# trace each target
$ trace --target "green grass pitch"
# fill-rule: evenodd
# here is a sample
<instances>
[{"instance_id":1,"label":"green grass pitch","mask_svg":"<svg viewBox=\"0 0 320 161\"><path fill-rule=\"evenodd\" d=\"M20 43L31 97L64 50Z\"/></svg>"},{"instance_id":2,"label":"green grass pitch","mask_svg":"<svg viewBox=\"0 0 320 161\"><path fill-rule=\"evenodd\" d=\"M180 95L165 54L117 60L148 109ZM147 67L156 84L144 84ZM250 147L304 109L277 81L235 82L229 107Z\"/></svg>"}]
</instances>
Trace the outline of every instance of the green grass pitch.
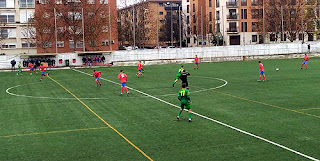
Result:
<instances>
[{"instance_id":1,"label":"green grass pitch","mask_svg":"<svg viewBox=\"0 0 320 161\"><path fill-rule=\"evenodd\" d=\"M302 59L279 60L263 60L267 82L257 82L258 76L258 61L206 63L200 63L200 70L193 70L193 64L184 64L186 70L190 72L189 83L193 111L200 114L277 143L311 157L320 159L320 125L320 58L311 58L308 69L300 70ZM178 108L142 94L130 89L130 96L120 96L120 85L101 79L102 87L96 87L94 77L69 69L49 71L51 77L71 92L103 119L140 149L153 160L175 161L180 160L242 160L247 161L268 160L309 160L309 159L285 149L195 115L192 116L193 122L188 122L187 112L183 112L179 121L176 120ZM69 93L53 81L46 77L40 82L40 74L29 75L29 72L23 72L24 76L17 76L15 72L0 72L1 91L0 96L0 160L141 160L148 160L146 157L110 128ZM173 89L172 85L180 64L145 66L144 78L136 78L137 67L116 67L95 69L102 71L102 78L119 83L117 76L122 68L128 76L128 86L175 105L180 105L177 96L181 84L180 80ZM92 74L93 69L77 69L83 72ZM214 90L225 83L223 79L229 82L224 86Z\"/></svg>"}]
</instances>

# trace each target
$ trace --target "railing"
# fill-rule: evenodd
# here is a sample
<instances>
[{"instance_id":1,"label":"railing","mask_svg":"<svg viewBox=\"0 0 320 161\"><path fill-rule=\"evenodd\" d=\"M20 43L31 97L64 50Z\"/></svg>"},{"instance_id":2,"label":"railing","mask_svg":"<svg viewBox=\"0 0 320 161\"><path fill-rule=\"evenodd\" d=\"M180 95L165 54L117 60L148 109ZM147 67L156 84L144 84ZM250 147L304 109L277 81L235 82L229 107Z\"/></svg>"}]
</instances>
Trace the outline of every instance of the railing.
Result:
<instances>
[{"instance_id":1,"label":"railing","mask_svg":"<svg viewBox=\"0 0 320 161\"><path fill-rule=\"evenodd\" d=\"M239 32L239 28L237 27L229 27L231 28L227 28L227 32L230 33L238 33Z\"/></svg>"},{"instance_id":2,"label":"railing","mask_svg":"<svg viewBox=\"0 0 320 161\"><path fill-rule=\"evenodd\" d=\"M227 15L227 20L238 20L239 19L239 15L236 13L232 13Z\"/></svg>"},{"instance_id":3,"label":"railing","mask_svg":"<svg viewBox=\"0 0 320 161\"><path fill-rule=\"evenodd\" d=\"M230 8L231 7L238 7L238 1L227 1L226 4L226 6Z\"/></svg>"}]
</instances>

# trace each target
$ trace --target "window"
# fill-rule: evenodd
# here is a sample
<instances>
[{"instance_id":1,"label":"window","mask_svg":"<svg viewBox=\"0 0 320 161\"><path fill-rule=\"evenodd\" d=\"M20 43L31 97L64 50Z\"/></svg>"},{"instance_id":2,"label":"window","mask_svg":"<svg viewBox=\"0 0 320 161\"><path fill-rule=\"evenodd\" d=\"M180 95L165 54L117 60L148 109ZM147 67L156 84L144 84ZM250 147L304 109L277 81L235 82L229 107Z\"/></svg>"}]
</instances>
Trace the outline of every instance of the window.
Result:
<instances>
[{"instance_id":1,"label":"window","mask_svg":"<svg viewBox=\"0 0 320 161\"><path fill-rule=\"evenodd\" d=\"M1 38L8 38L8 29L1 29Z\"/></svg>"},{"instance_id":2,"label":"window","mask_svg":"<svg viewBox=\"0 0 320 161\"><path fill-rule=\"evenodd\" d=\"M52 47L52 43L48 41L44 41L43 43L43 47L46 48L51 48Z\"/></svg>"},{"instance_id":3,"label":"window","mask_svg":"<svg viewBox=\"0 0 320 161\"><path fill-rule=\"evenodd\" d=\"M287 37L286 34L281 34L281 41L286 41Z\"/></svg>"},{"instance_id":4,"label":"window","mask_svg":"<svg viewBox=\"0 0 320 161\"><path fill-rule=\"evenodd\" d=\"M252 22L252 32L256 32L257 30L257 22Z\"/></svg>"},{"instance_id":5,"label":"window","mask_svg":"<svg viewBox=\"0 0 320 161\"><path fill-rule=\"evenodd\" d=\"M101 18L106 18L107 16L106 12L101 12L100 14Z\"/></svg>"},{"instance_id":6,"label":"window","mask_svg":"<svg viewBox=\"0 0 320 161\"><path fill-rule=\"evenodd\" d=\"M48 0L41 0L41 2L39 3L43 4L47 4L48 2Z\"/></svg>"},{"instance_id":7,"label":"window","mask_svg":"<svg viewBox=\"0 0 320 161\"><path fill-rule=\"evenodd\" d=\"M57 41L57 47L64 47L64 41Z\"/></svg>"},{"instance_id":8,"label":"window","mask_svg":"<svg viewBox=\"0 0 320 161\"><path fill-rule=\"evenodd\" d=\"M88 4L95 4L95 0L88 0L88 2L87 0Z\"/></svg>"},{"instance_id":9,"label":"window","mask_svg":"<svg viewBox=\"0 0 320 161\"><path fill-rule=\"evenodd\" d=\"M217 23L216 26L216 32L219 33L220 31L220 23Z\"/></svg>"},{"instance_id":10,"label":"window","mask_svg":"<svg viewBox=\"0 0 320 161\"><path fill-rule=\"evenodd\" d=\"M212 12L209 12L209 21L212 21Z\"/></svg>"},{"instance_id":11,"label":"window","mask_svg":"<svg viewBox=\"0 0 320 161\"><path fill-rule=\"evenodd\" d=\"M276 41L276 35L274 34L270 34L270 41Z\"/></svg>"},{"instance_id":12,"label":"window","mask_svg":"<svg viewBox=\"0 0 320 161\"><path fill-rule=\"evenodd\" d=\"M15 22L15 17L14 13L1 13L0 17L0 21L5 22Z\"/></svg>"},{"instance_id":13,"label":"window","mask_svg":"<svg viewBox=\"0 0 320 161\"><path fill-rule=\"evenodd\" d=\"M6 0L0 0L0 6L1 8L5 8L6 6Z\"/></svg>"},{"instance_id":14,"label":"window","mask_svg":"<svg viewBox=\"0 0 320 161\"><path fill-rule=\"evenodd\" d=\"M20 9L20 23L28 23L26 22L30 21L31 18L33 18L34 11L29 10L21 11Z\"/></svg>"},{"instance_id":15,"label":"window","mask_svg":"<svg viewBox=\"0 0 320 161\"><path fill-rule=\"evenodd\" d=\"M209 33L213 33L212 30L212 24L210 24L209 27Z\"/></svg>"},{"instance_id":16,"label":"window","mask_svg":"<svg viewBox=\"0 0 320 161\"><path fill-rule=\"evenodd\" d=\"M193 18L193 23L196 23L196 15L194 13Z\"/></svg>"},{"instance_id":17,"label":"window","mask_svg":"<svg viewBox=\"0 0 320 161\"><path fill-rule=\"evenodd\" d=\"M220 5L219 0L216 0L216 7L219 7Z\"/></svg>"},{"instance_id":18,"label":"window","mask_svg":"<svg viewBox=\"0 0 320 161\"><path fill-rule=\"evenodd\" d=\"M108 32L108 26L102 26L102 32Z\"/></svg>"},{"instance_id":19,"label":"window","mask_svg":"<svg viewBox=\"0 0 320 161\"><path fill-rule=\"evenodd\" d=\"M241 19L247 19L247 9L241 9Z\"/></svg>"},{"instance_id":20,"label":"window","mask_svg":"<svg viewBox=\"0 0 320 161\"><path fill-rule=\"evenodd\" d=\"M102 46L106 46L110 44L109 43L108 40L103 40L102 42Z\"/></svg>"},{"instance_id":21,"label":"window","mask_svg":"<svg viewBox=\"0 0 320 161\"><path fill-rule=\"evenodd\" d=\"M247 32L247 22L241 22L241 31L243 32Z\"/></svg>"},{"instance_id":22,"label":"window","mask_svg":"<svg viewBox=\"0 0 320 161\"><path fill-rule=\"evenodd\" d=\"M94 47L96 46L96 41L94 40L90 40L89 42L89 46Z\"/></svg>"},{"instance_id":23,"label":"window","mask_svg":"<svg viewBox=\"0 0 320 161\"><path fill-rule=\"evenodd\" d=\"M247 0L241 0L241 6L247 6Z\"/></svg>"},{"instance_id":24,"label":"window","mask_svg":"<svg viewBox=\"0 0 320 161\"><path fill-rule=\"evenodd\" d=\"M193 12L195 12L196 8L194 3L193 6Z\"/></svg>"},{"instance_id":25,"label":"window","mask_svg":"<svg viewBox=\"0 0 320 161\"><path fill-rule=\"evenodd\" d=\"M16 47L16 43L10 43L2 45L2 48L11 49L15 49Z\"/></svg>"},{"instance_id":26,"label":"window","mask_svg":"<svg viewBox=\"0 0 320 161\"><path fill-rule=\"evenodd\" d=\"M159 12L159 15L163 15L163 12Z\"/></svg>"},{"instance_id":27,"label":"window","mask_svg":"<svg viewBox=\"0 0 320 161\"><path fill-rule=\"evenodd\" d=\"M68 18L71 20L81 20L82 19L81 14L80 12L68 12Z\"/></svg>"},{"instance_id":28,"label":"window","mask_svg":"<svg viewBox=\"0 0 320 161\"><path fill-rule=\"evenodd\" d=\"M21 8L33 8L34 6L34 0L20 0L19 3Z\"/></svg>"},{"instance_id":29,"label":"window","mask_svg":"<svg viewBox=\"0 0 320 161\"><path fill-rule=\"evenodd\" d=\"M43 14L43 18L50 18L50 14L46 12L44 13Z\"/></svg>"},{"instance_id":30,"label":"window","mask_svg":"<svg viewBox=\"0 0 320 161\"><path fill-rule=\"evenodd\" d=\"M252 35L252 42L257 42L257 35Z\"/></svg>"},{"instance_id":31,"label":"window","mask_svg":"<svg viewBox=\"0 0 320 161\"><path fill-rule=\"evenodd\" d=\"M196 34L197 33L196 28L196 26L194 26L193 29L193 34Z\"/></svg>"},{"instance_id":32,"label":"window","mask_svg":"<svg viewBox=\"0 0 320 161\"><path fill-rule=\"evenodd\" d=\"M216 20L220 20L220 16L219 11L216 11Z\"/></svg>"},{"instance_id":33,"label":"window","mask_svg":"<svg viewBox=\"0 0 320 161\"><path fill-rule=\"evenodd\" d=\"M82 32L82 28L78 26L69 26L69 32L72 34L80 34Z\"/></svg>"},{"instance_id":34,"label":"window","mask_svg":"<svg viewBox=\"0 0 320 161\"><path fill-rule=\"evenodd\" d=\"M209 0L209 6L211 9L212 5L212 0Z\"/></svg>"},{"instance_id":35,"label":"window","mask_svg":"<svg viewBox=\"0 0 320 161\"><path fill-rule=\"evenodd\" d=\"M163 3L159 3L159 6L162 7L163 5Z\"/></svg>"},{"instance_id":36,"label":"window","mask_svg":"<svg viewBox=\"0 0 320 161\"><path fill-rule=\"evenodd\" d=\"M301 34L300 32L299 36L299 40L303 40L304 38L304 34Z\"/></svg>"},{"instance_id":37,"label":"window","mask_svg":"<svg viewBox=\"0 0 320 161\"><path fill-rule=\"evenodd\" d=\"M57 27L57 32L59 33L63 33L64 31L64 27Z\"/></svg>"},{"instance_id":38,"label":"window","mask_svg":"<svg viewBox=\"0 0 320 161\"><path fill-rule=\"evenodd\" d=\"M257 19L262 18L263 13L262 9L252 9L251 13L252 11L252 19Z\"/></svg>"},{"instance_id":39,"label":"window","mask_svg":"<svg viewBox=\"0 0 320 161\"><path fill-rule=\"evenodd\" d=\"M108 4L108 0L100 0L100 4Z\"/></svg>"},{"instance_id":40,"label":"window","mask_svg":"<svg viewBox=\"0 0 320 161\"><path fill-rule=\"evenodd\" d=\"M187 13L189 13L189 7L191 6L187 5Z\"/></svg>"},{"instance_id":41,"label":"window","mask_svg":"<svg viewBox=\"0 0 320 161\"><path fill-rule=\"evenodd\" d=\"M50 28L46 27L43 29L43 33L51 33L51 32Z\"/></svg>"},{"instance_id":42,"label":"window","mask_svg":"<svg viewBox=\"0 0 320 161\"><path fill-rule=\"evenodd\" d=\"M58 4L62 4L62 0L55 0L55 3Z\"/></svg>"},{"instance_id":43,"label":"window","mask_svg":"<svg viewBox=\"0 0 320 161\"><path fill-rule=\"evenodd\" d=\"M83 48L83 41L80 41L76 43L76 48Z\"/></svg>"},{"instance_id":44,"label":"window","mask_svg":"<svg viewBox=\"0 0 320 161\"><path fill-rule=\"evenodd\" d=\"M63 16L63 14L59 12L56 12L56 18L59 19Z\"/></svg>"},{"instance_id":45,"label":"window","mask_svg":"<svg viewBox=\"0 0 320 161\"><path fill-rule=\"evenodd\" d=\"M188 25L190 22L189 18L190 20L190 16L187 16L187 21L186 19L187 23Z\"/></svg>"},{"instance_id":46,"label":"window","mask_svg":"<svg viewBox=\"0 0 320 161\"><path fill-rule=\"evenodd\" d=\"M70 49L74 49L74 41L73 40L69 40L69 47Z\"/></svg>"}]
</instances>

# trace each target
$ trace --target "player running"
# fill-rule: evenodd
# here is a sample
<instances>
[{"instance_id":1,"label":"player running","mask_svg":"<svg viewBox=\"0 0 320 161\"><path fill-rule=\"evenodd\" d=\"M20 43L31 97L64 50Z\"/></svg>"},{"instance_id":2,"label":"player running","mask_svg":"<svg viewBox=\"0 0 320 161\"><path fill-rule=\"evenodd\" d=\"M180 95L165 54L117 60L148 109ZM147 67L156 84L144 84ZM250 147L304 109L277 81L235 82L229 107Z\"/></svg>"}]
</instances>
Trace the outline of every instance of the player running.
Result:
<instances>
[{"instance_id":1,"label":"player running","mask_svg":"<svg viewBox=\"0 0 320 161\"><path fill-rule=\"evenodd\" d=\"M41 72L40 82L41 81L42 81L43 76L46 76L48 74L45 74L45 71L47 67L45 67L42 63L39 68L40 68Z\"/></svg>"},{"instance_id":2,"label":"player running","mask_svg":"<svg viewBox=\"0 0 320 161\"><path fill-rule=\"evenodd\" d=\"M181 66L181 69L180 67L176 76L176 78L172 86L174 87L175 84L179 79L181 75L181 73L184 69L184 66Z\"/></svg>"},{"instance_id":3,"label":"player running","mask_svg":"<svg viewBox=\"0 0 320 161\"><path fill-rule=\"evenodd\" d=\"M20 61L18 65L18 70L17 75L23 75L22 72L22 67L21 69L22 66Z\"/></svg>"},{"instance_id":4,"label":"player running","mask_svg":"<svg viewBox=\"0 0 320 161\"><path fill-rule=\"evenodd\" d=\"M30 62L28 65L30 69L30 75L32 75L32 70L34 73L38 73L34 70L33 64Z\"/></svg>"},{"instance_id":5,"label":"player running","mask_svg":"<svg viewBox=\"0 0 320 161\"><path fill-rule=\"evenodd\" d=\"M98 71L94 70L93 73L93 78L94 76L97 84L97 88L99 86L101 86L101 84L100 80L99 80L101 75L101 71Z\"/></svg>"},{"instance_id":6,"label":"player running","mask_svg":"<svg viewBox=\"0 0 320 161\"><path fill-rule=\"evenodd\" d=\"M195 59L195 64L194 69L197 69L195 68L199 69L199 60L196 54Z\"/></svg>"},{"instance_id":7,"label":"player running","mask_svg":"<svg viewBox=\"0 0 320 161\"><path fill-rule=\"evenodd\" d=\"M303 65L305 65L306 69L308 69L307 63L308 64L309 58L306 53L305 56L303 60L303 63L301 65L301 69L303 69Z\"/></svg>"},{"instance_id":8,"label":"player running","mask_svg":"<svg viewBox=\"0 0 320 161\"><path fill-rule=\"evenodd\" d=\"M181 119L180 118L180 116L184 109L184 108L188 109L189 115L189 122L192 122L191 115L192 117L191 103L190 94L189 96L189 91L190 90L186 89L186 85L184 84L182 84L182 89L179 91L178 98L181 102L181 108L179 112L178 111L177 120Z\"/></svg>"},{"instance_id":9,"label":"player running","mask_svg":"<svg viewBox=\"0 0 320 161\"><path fill-rule=\"evenodd\" d=\"M264 78L263 82L264 81L266 81L266 76L265 78L263 63L262 65L261 61L259 61L259 69L260 67L259 74L259 80L258 80L260 83L261 79L262 74Z\"/></svg>"},{"instance_id":10,"label":"player running","mask_svg":"<svg viewBox=\"0 0 320 161\"><path fill-rule=\"evenodd\" d=\"M182 84L185 84L186 88L187 90L188 88L188 82L187 77L191 74L189 73L185 70L184 69L181 73L180 78L182 82Z\"/></svg>"},{"instance_id":11,"label":"player running","mask_svg":"<svg viewBox=\"0 0 320 161\"><path fill-rule=\"evenodd\" d=\"M142 73L142 69L143 65L142 65L141 61L140 61L137 66L138 67L138 71L137 75L138 79L140 74L143 78L144 76Z\"/></svg>"},{"instance_id":12,"label":"player running","mask_svg":"<svg viewBox=\"0 0 320 161\"><path fill-rule=\"evenodd\" d=\"M120 95L124 94L123 93L123 90L124 88L127 93L128 96L129 94L129 92L126 86L127 79L127 75L122 71L124 70L120 70L120 72L118 76L119 81L120 79L121 85L121 94Z\"/></svg>"}]
</instances>

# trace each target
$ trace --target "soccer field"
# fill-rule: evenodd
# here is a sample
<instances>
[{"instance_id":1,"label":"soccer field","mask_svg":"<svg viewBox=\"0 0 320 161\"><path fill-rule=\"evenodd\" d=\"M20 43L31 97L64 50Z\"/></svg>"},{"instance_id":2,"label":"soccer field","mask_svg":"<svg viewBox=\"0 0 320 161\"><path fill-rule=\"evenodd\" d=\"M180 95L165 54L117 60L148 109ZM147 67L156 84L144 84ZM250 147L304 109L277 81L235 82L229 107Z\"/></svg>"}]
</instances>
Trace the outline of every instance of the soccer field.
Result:
<instances>
[{"instance_id":1,"label":"soccer field","mask_svg":"<svg viewBox=\"0 0 320 161\"><path fill-rule=\"evenodd\" d=\"M200 63L200 70L193 70L193 64L184 64L186 69L192 75L188 78L193 112L192 118L193 122L188 122L188 112L183 112L179 121L175 120L180 102L177 97L181 84L180 80L173 89L172 85L180 64L145 66L144 78L136 78L137 67L116 67L95 69L102 72L101 87L97 87L92 75L93 69L73 69L49 71L51 77L46 77L40 82L40 74L29 75L29 72L23 72L24 76L17 76L15 72L0 72L1 93L0 98L0 160L134 160L163 160L167 161L216 160L287 160L300 160L320 159L320 98L320 59L312 57L308 65L310 69L300 70L302 59L279 60L263 60L267 82L257 82L259 66L257 61L206 63ZM117 77L121 68L128 76L129 95L120 96L120 83Z\"/></svg>"}]
</instances>

